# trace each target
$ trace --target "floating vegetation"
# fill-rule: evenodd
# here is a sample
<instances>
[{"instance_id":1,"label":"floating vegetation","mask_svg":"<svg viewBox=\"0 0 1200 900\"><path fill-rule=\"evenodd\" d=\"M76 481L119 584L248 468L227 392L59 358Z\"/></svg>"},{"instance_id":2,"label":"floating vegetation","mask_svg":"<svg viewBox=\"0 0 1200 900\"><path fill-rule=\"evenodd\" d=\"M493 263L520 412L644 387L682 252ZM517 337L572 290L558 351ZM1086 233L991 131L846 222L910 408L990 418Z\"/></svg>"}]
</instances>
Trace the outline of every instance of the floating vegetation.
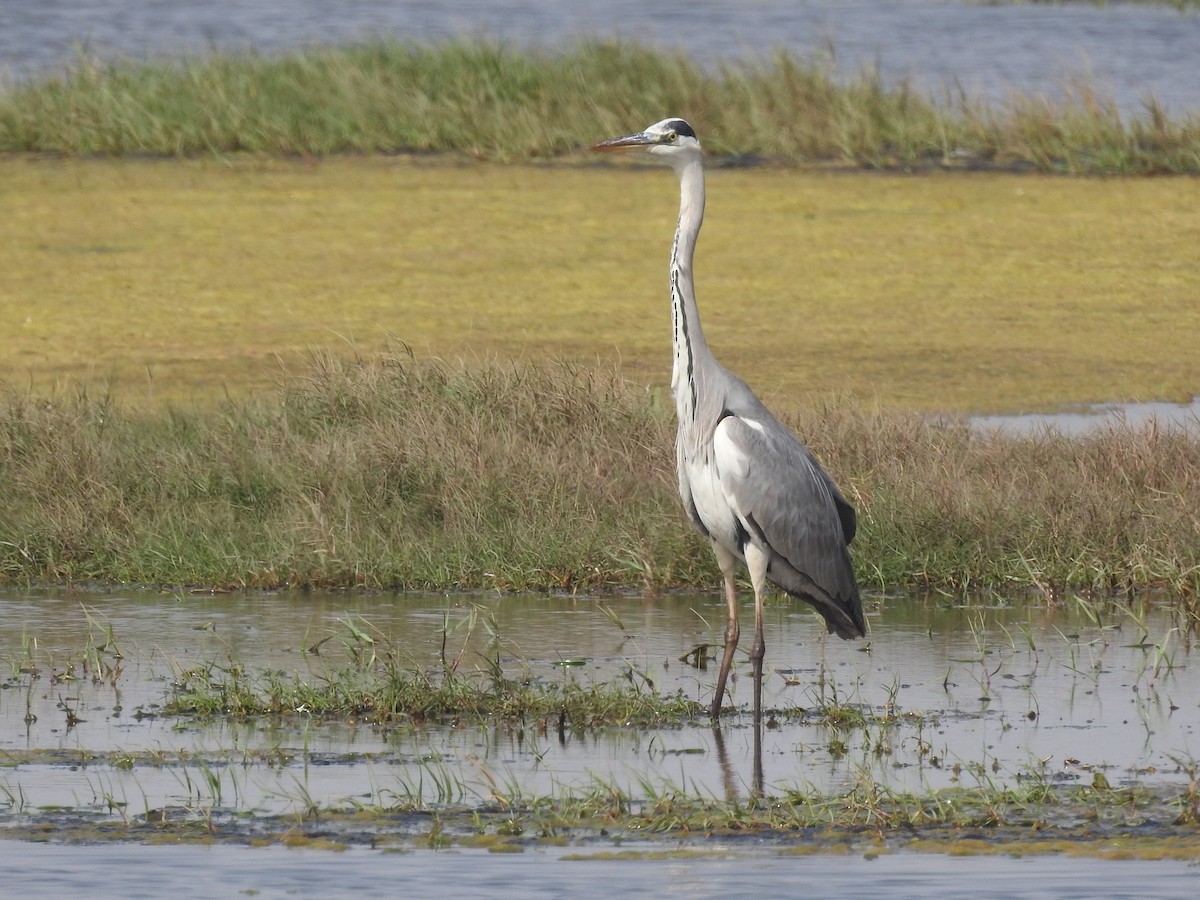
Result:
<instances>
[{"instance_id":1,"label":"floating vegetation","mask_svg":"<svg viewBox=\"0 0 1200 900\"><path fill-rule=\"evenodd\" d=\"M500 722L539 732L576 733L607 726L639 727L677 725L697 718L701 705L679 693L659 694L650 678L630 667L623 682L585 685L570 676L554 683L528 676L511 677L505 673L498 655L487 659L485 666L468 671L461 667L462 654L448 656L445 648L452 629L448 620L443 635L442 667L435 673L413 665L389 638L369 625L347 618L337 640L350 662L325 668L311 677L274 671L252 673L242 662L212 663L178 672L161 713L167 716L249 718L302 716L317 722L332 719L382 726L410 723L462 724ZM466 642L477 625L494 634L494 624L483 623L473 610L462 623ZM570 668L586 665L583 659L566 659L559 666ZM307 651L317 654L327 638Z\"/></svg>"}]
</instances>

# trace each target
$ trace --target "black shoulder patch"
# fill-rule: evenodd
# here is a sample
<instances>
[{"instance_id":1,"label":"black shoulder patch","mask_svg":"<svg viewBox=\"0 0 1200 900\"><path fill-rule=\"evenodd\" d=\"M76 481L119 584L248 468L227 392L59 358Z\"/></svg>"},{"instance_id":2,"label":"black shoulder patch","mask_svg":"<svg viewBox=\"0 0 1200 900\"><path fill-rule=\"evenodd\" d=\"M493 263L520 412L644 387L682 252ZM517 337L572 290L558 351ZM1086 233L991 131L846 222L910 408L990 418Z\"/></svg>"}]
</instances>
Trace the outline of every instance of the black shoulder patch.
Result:
<instances>
[{"instance_id":1,"label":"black shoulder patch","mask_svg":"<svg viewBox=\"0 0 1200 900\"><path fill-rule=\"evenodd\" d=\"M744 559L745 553L745 549L750 540L750 534L742 523L741 519L735 516L734 519L736 536L738 551Z\"/></svg>"},{"instance_id":2,"label":"black shoulder patch","mask_svg":"<svg viewBox=\"0 0 1200 900\"><path fill-rule=\"evenodd\" d=\"M691 125L683 119L671 119L668 124L677 134L695 139L696 135Z\"/></svg>"},{"instance_id":3,"label":"black shoulder patch","mask_svg":"<svg viewBox=\"0 0 1200 900\"><path fill-rule=\"evenodd\" d=\"M705 526L699 515L698 511L693 500L689 497L686 502L685 512L689 519L697 530L706 538L710 538L711 536L709 531Z\"/></svg>"}]
</instances>

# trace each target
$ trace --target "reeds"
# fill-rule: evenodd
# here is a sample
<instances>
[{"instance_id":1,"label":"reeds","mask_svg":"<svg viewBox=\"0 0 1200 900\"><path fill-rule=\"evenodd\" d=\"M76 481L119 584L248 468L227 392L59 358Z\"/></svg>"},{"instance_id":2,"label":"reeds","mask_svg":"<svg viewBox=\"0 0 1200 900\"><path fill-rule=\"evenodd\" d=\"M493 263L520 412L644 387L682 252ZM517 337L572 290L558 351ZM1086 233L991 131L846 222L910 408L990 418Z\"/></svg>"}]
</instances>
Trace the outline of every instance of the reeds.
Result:
<instances>
[{"instance_id":1,"label":"reeds","mask_svg":"<svg viewBox=\"0 0 1200 900\"><path fill-rule=\"evenodd\" d=\"M561 364L419 362L402 355L344 362L327 356L284 380L274 398L201 410L126 413L108 398L83 391L55 399L10 393L0 408L0 578L60 582L99 581L185 585L588 590L711 587L720 581L710 551L679 513L673 477L673 414L657 396L609 371ZM1027 590L1050 602L1067 587L1123 593L1146 587L1169 587L1181 603L1193 603L1200 574L1200 449L1196 436L1114 426L1087 438L989 436L907 414L876 412L847 397L782 413L825 464L860 511L860 529L852 550L861 580L869 587L925 586L948 591Z\"/></svg>"},{"instance_id":2,"label":"reeds","mask_svg":"<svg viewBox=\"0 0 1200 900\"><path fill-rule=\"evenodd\" d=\"M426 46L383 40L279 55L214 55L175 62L94 61L84 56L61 76L14 86L0 96L0 150L22 152L186 155L219 153L316 154L400 152L452 152L499 160L557 157L576 152L598 139L675 113L702 122L707 147L716 154L792 162L827 161L866 167L999 166L1079 173L1192 172L1200 170L1200 121L1193 114L1171 120L1152 98L1140 115L1123 116L1085 80L1041 97L1015 97L1002 109L948 87L942 97L923 96L906 83L884 84L878 72L837 73L826 65L781 52L767 62L702 64L680 52L615 41L588 41L555 50L517 49L485 41L462 41Z\"/></svg>"}]
</instances>

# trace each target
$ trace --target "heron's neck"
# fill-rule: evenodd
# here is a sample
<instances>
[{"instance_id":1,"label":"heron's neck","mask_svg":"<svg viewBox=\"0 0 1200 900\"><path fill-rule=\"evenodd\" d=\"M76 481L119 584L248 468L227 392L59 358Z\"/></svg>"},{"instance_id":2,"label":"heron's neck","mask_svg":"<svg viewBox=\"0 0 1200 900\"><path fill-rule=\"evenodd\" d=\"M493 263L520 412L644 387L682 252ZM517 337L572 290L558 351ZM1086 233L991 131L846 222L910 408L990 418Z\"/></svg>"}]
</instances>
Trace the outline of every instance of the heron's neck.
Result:
<instances>
[{"instance_id":1,"label":"heron's neck","mask_svg":"<svg viewBox=\"0 0 1200 900\"><path fill-rule=\"evenodd\" d=\"M678 172L681 185L680 211L670 264L670 286L674 350L672 386L676 401L678 415L681 422L694 419L697 405L697 376L712 359L701 327L694 289L693 260L695 247L703 219L705 192L702 163L697 159L685 164Z\"/></svg>"}]
</instances>

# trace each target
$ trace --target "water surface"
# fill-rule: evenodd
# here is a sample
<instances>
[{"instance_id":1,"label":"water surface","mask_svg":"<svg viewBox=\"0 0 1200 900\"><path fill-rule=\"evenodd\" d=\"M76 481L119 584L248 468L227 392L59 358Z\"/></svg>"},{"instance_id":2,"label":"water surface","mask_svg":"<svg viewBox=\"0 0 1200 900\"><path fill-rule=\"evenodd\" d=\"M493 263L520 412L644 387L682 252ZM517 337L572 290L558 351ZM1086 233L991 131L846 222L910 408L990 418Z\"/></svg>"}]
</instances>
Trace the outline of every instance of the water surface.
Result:
<instances>
[{"instance_id":1,"label":"water surface","mask_svg":"<svg viewBox=\"0 0 1200 900\"><path fill-rule=\"evenodd\" d=\"M83 846L28 845L0 857L0 878L11 895L30 898L104 894L133 898L213 896L295 897L299 896L560 898L573 896L685 898L695 900L772 896L854 897L866 900L954 900L973 890L988 898L1146 898L1194 898L1198 870L1185 862L1118 861L1053 857L939 857L918 854L791 856L760 852L667 859L623 859L551 848L517 854L459 851L431 854L385 855L366 850L316 853L283 848Z\"/></svg>"},{"instance_id":2,"label":"water surface","mask_svg":"<svg viewBox=\"0 0 1200 900\"><path fill-rule=\"evenodd\" d=\"M1103 404L1073 407L1057 412L980 416L969 419L970 424L980 431L1004 433L1014 435L1034 435L1051 432L1067 436L1081 436L1109 429L1153 429L1182 432L1200 436L1200 397L1193 397L1189 403L1148 402Z\"/></svg>"},{"instance_id":3,"label":"water surface","mask_svg":"<svg viewBox=\"0 0 1200 900\"><path fill-rule=\"evenodd\" d=\"M1147 96L1155 95L1174 116L1200 109L1200 15L1179 12L1164 5L1108 3L979 3L960 0L756 0L751 4L693 0L552 2L548 0L364 0L346 5L312 0L161 0L133 5L119 0L41 0L35 3L5 4L0 32L0 68L17 78L61 70L81 48L97 57L171 58L218 49L272 52L386 36L420 42L483 35L521 46L552 46L590 36L619 37L683 50L701 60L766 58L777 49L830 59L844 76L876 65L889 83L909 77L918 88L940 95L950 90L1001 102L1013 92L1055 94L1064 81L1087 76L1126 112L1140 111Z\"/></svg>"},{"instance_id":4,"label":"water surface","mask_svg":"<svg viewBox=\"0 0 1200 900\"><path fill-rule=\"evenodd\" d=\"M345 663L356 631L394 648L433 677L447 658L465 671L499 664L506 675L590 684L627 678L705 702L715 673L689 667L679 657L720 635L723 604L719 594L600 598L533 595L254 594L221 596L114 589L82 591L0 590L0 838L17 828L50 844L7 844L0 853L0 880L13 895L36 897L86 891L133 897L232 894L394 896L398 882L415 896L561 896L594 890L601 865L607 894L702 898L804 892L872 897L956 897L971 889L999 897L1193 896L1197 869L1181 862L892 853L868 831L836 852L806 844L803 836L753 833L711 841L697 835L635 841L593 832L553 844L528 836L497 853L461 844L417 853L436 818L429 811L339 822L312 810L495 808L497 796L564 796L612 785L636 798L673 794L748 802L755 784L755 744L745 659L738 661L732 713L716 728L705 719L664 729L610 727L581 733L512 723L372 726L318 721L300 710L286 720L204 722L159 715L179 673L197 665L240 666L316 681ZM813 613L798 603L778 599L769 606L766 703L772 713L760 745L765 792L843 792L865 778L897 791L1042 782L1090 785L1099 772L1112 784L1185 789L1200 746L1200 675L1190 641L1167 610L1070 599L1056 606L1005 603L958 605L947 598L870 597L869 641L828 640ZM863 711L869 724L842 730L808 714L831 703ZM159 820L202 842L213 828L212 846L159 846ZM304 850L279 846L279 832L294 827ZM322 834L351 846L340 854L318 848ZM104 840L98 847L53 841L67 822L71 841Z\"/></svg>"},{"instance_id":5,"label":"water surface","mask_svg":"<svg viewBox=\"0 0 1200 900\"><path fill-rule=\"evenodd\" d=\"M501 783L533 796L586 790L600 781L628 789L681 787L714 798L748 793L754 774L748 669L744 657L736 667L731 701L740 710L714 729L704 720L680 729L611 728L562 735L502 723L452 727L402 722L386 728L315 721L301 710L287 722L193 722L156 716L178 673L213 661L317 681L344 662L349 622L395 644L417 670L437 672L444 652L464 672L498 663L506 675L589 685L625 679L707 703L716 667L701 671L680 660L699 644L718 645L724 607L719 595L676 595L656 599L474 595L163 595L133 591L84 593L7 591L0 596L0 665L10 674L0 695L0 752L25 761L0 771L0 793L23 798L23 808L51 805L102 812L107 802L138 811L166 806L231 807L281 815L311 801L330 807L418 796L426 801L481 802ZM868 642L828 639L814 614L798 602L778 600L768 608L765 705L777 714L761 740L766 790L843 791L865 776L898 790L1013 784L1031 776L1088 784L1099 771L1114 785L1187 783L1180 763L1200 756L1200 674L1188 639L1165 610L1086 605L965 607L912 598L874 601ZM115 683L78 677L83 651L113 639L123 654ZM845 732L821 724L815 712L833 705L862 710L875 724ZM138 758L135 766L74 765L94 751ZM145 753L163 754L171 765L141 765Z\"/></svg>"}]
</instances>

